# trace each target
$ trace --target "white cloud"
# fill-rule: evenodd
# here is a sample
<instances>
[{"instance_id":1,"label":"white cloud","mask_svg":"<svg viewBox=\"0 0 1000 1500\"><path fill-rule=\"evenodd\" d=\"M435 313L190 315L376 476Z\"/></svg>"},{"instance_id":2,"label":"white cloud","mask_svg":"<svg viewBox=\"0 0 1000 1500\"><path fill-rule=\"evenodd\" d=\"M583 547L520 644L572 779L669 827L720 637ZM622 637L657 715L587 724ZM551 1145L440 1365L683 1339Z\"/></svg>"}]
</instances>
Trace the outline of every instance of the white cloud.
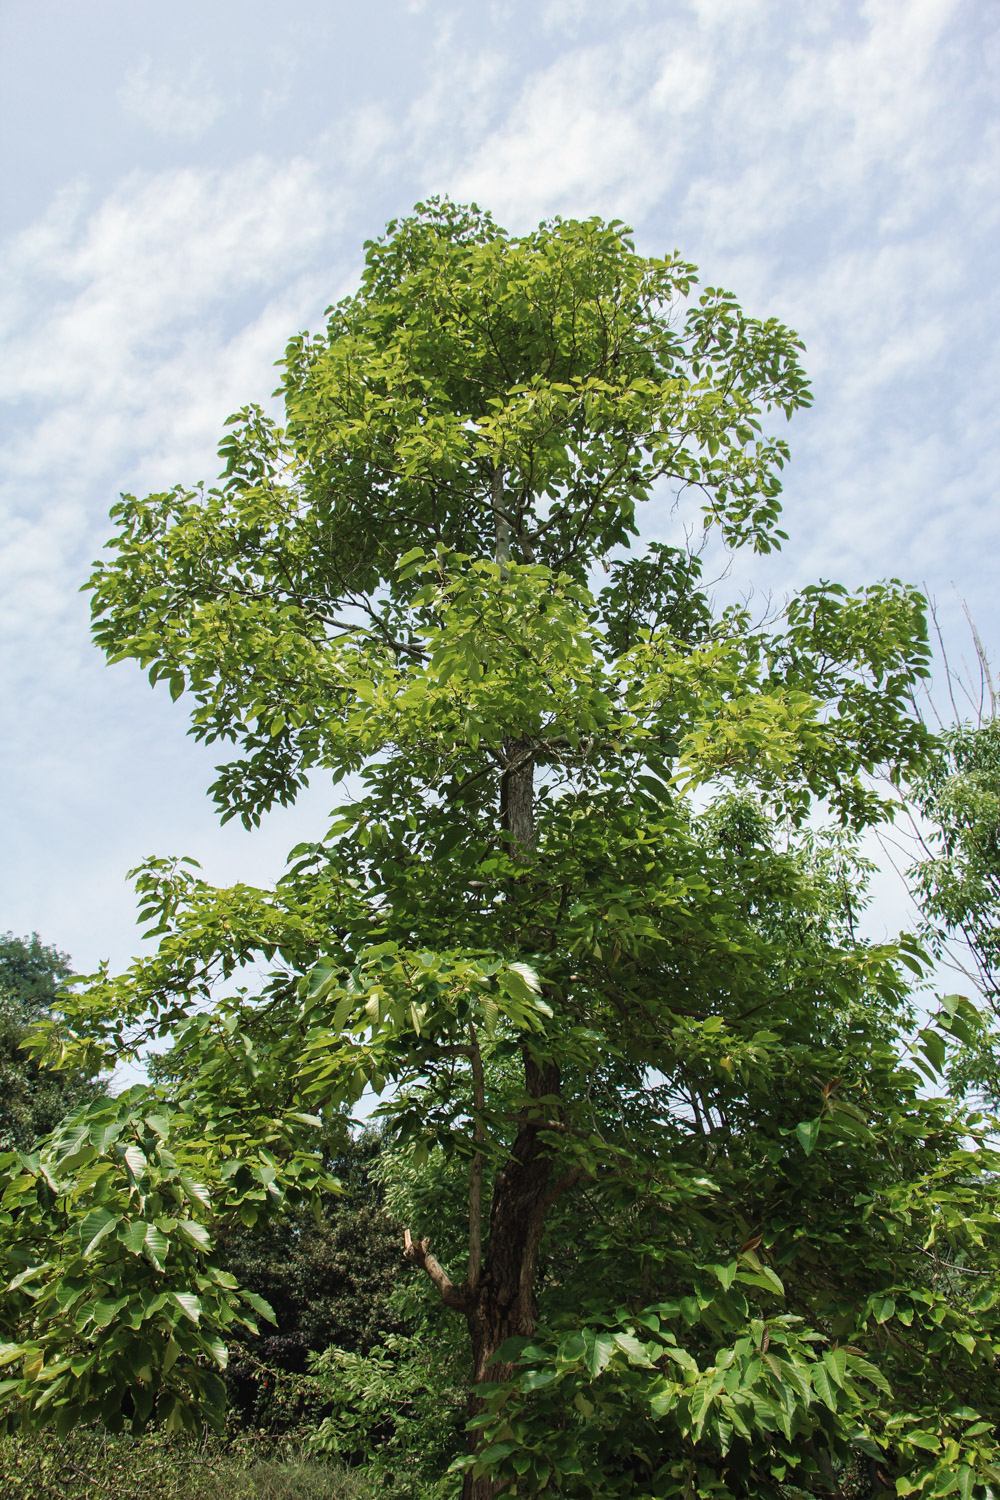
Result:
<instances>
[{"instance_id":1,"label":"white cloud","mask_svg":"<svg viewBox=\"0 0 1000 1500\"><path fill-rule=\"evenodd\" d=\"M0 279L20 288L9 304L0 394L16 403L17 417L4 448L0 511L6 544L0 555L0 626L19 646L3 660L3 675L15 697L26 692L39 657L47 662L44 680L51 695L70 690L87 643L80 631L78 589L107 531L106 510L120 488L151 489L216 473L214 451L225 415L252 398L267 400L274 383L271 367L291 330L316 318L331 290L314 267L321 247L337 234L339 208L307 163L256 160L222 173L188 170L132 176L88 215L79 196L59 202L44 221L6 246Z\"/></svg>"},{"instance_id":2,"label":"white cloud","mask_svg":"<svg viewBox=\"0 0 1000 1500\"><path fill-rule=\"evenodd\" d=\"M182 77L175 72L154 69L151 58L146 56L128 72L117 92L118 102L126 115L136 120L158 135L194 142L205 133L223 112L223 101L212 89L203 63L195 60Z\"/></svg>"},{"instance_id":3,"label":"white cloud","mask_svg":"<svg viewBox=\"0 0 1000 1500\"><path fill-rule=\"evenodd\" d=\"M211 474L222 418L245 400L266 397L285 338L346 290L364 238L427 191L476 198L515 230L557 212L606 213L633 221L641 249L673 249L700 262L706 280L731 286L751 312L781 316L806 336L818 404L795 419L786 489L789 547L754 579L779 591L821 574L855 583L890 572L928 581L943 597L955 576L988 634L1000 632L992 565L1000 540L994 476L1000 464L995 412L1000 399L993 261L1000 197L1000 135L989 63L991 28L970 0L809 0L547 1L541 18L542 56L523 42L529 0L516 0L475 25L453 8L423 10L431 41L418 67L369 81L309 148L280 156L286 85L309 71L293 41L263 103L276 151L227 166L133 173L95 203L84 184L66 188L43 217L0 251L0 392L15 403L0 499L0 625L13 645L3 666L9 696L24 709L5 724L10 759L27 790L13 850L44 850L31 885L17 880L10 896L44 928L49 910L70 915L45 931L85 953L128 941L85 936L131 920L120 872L147 851L174 847L265 878L280 857L283 832L250 841L215 833L201 794L212 758L184 742L184 715L124 669L105 674L87 644L79 584L107 531L106 508L122 486L143 491ZM203 68L168 75L147 64L130 75L119 97L132 118L184 144L209 128L222 109ZM76 864L50 855L74 847Z\"/></svg>"},{"instance_id":4,"label":"white cloud","mask_svg":"<svg viewBox=\"0 0 1000 1500\"><path fill-rule=\"evenodd\" d=\"M203 794L215 756L185 742L185 717L160 704L138 673L108 673L87 639L86 606L78 591L110 530L106 512L122 487L142 492L216 475L215 447L226 415L250 399L267 400L276 381L272 366L292 330L315 323L324 306L344 288L334 248L350 198L333 193L310 162L254 158L225 171L189 169L133 174L95 206L82 188L62 193L46 216L0 250L0 284L11 289L0 308L0 328L5 329L0 395L15 403L3 454L0 519L5 544L0 553L0 673L5 701L20 704L4 725L2 759L17 772L20 800L4 834L11 862L26 871L5 894L7 922L46 927L85 964L110 951L120 962L134 942L125 870L156 848L215 856L213 876L278 874L286 829L277 827L249 851L238 834L219 834Z\"/></svg>"},{"instance_id":5,"label":"white cloud","mask_svg":"<svg viewBox=\"0 0 1000 1500\"><path fill-rule=\"evenodd\" d=\"M287 318L295 301L294 281L338 224L338 212L311 165L301 160L277 164L258 157L222 174L191 168L129 178L88 216L81 202L59 205L45 221L9 244L2 259L8 283L20 289L6 312L9 335L0 395L44 402L46 410L8 448L8 461L20 477L51 470L54 461L89 475L154 431L162 443L174 411L231 382L221 372L234 361L246 373L239 343L253 340L253 325L272 322L267 306L277 297L276 319ZM227 306L248 293L256 298L257 316L247 319L236 343L224 331Z\"/></svg>"},{"instance_id":6,"label":"white cloud","mask_svg":"<svg viewBox=\"0 0 1000 1500\"><path fill-rule=\"evenodd\" d=\"M634 215L648 210L666 192L676 163L671 142L655 139L647 129L643 96L635 97L635 82L647 72L645 49L633 38L620 47L587 47L572 51L543 72L536 73L524 84L500 127L484 139L455 175L454 195L460 198L473 197L492 208L499 219L524 224L557 211L565 213L605 211Z\"/></svg>"},{"instance_id":7,"label":"white cloud","mask_svg":"<svg viewBox=\"0 0 1000 1500\"><path fill-rule=\"evenodd\" d=\"M820 403L812 414L797 418L789 436L799 456L788 477L792 539L788 568L912 573L940 556L942 487L960 454L940 395L942 372L954 400L983 404L982 385L1000 398L995 357L979 346L970 369L967 328L995 326L996 299L986 275L997 196L996 115L982 58L970 44L968 7L955 0L874 0L854 8L832 0L792 8L783 0L702 0L618 25L603 43L564 49L553 63L528 75L495 128L479 138L456 174L459 194L477 197L518 228L551 210L611 212L636 222L640 242L655 250L675 245L700 262L706 280L732 286L751 311L777 314L805 334ZM963 466L965 481L948 489L954 548L965 528L955 519L978 505L977 478ZM832 497L829 508L806 499L817 483ZM963 548L962 566L979 569L975 550ZM995 456L998 440L975 421Z\"/></svg>"}]
</instances>

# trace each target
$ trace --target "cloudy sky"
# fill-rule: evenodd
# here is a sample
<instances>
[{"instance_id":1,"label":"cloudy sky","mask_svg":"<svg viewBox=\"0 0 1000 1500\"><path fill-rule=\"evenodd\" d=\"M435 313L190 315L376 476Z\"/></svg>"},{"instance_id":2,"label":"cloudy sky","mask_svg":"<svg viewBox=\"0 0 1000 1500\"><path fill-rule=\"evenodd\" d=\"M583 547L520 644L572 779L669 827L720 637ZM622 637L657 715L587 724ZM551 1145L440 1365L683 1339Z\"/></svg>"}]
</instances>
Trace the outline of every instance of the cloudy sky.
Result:
<instances>
[{"instance_id":1,"label":"cloudy sky","mask_svg":"<svg viewBox=\"0 0 1000 1500\"><path fill-rule=\"evenodd\" d=\"M739 564L757 589L782 592L821 576L856 585L888 574L928 585L955 657L967 651L955 589L966 597L988 646L1000 645L997 574L1000 366L995 246L998 242L1000 7L978 0L372 0L362 7L344 0L0 0L0 308L2 431L0 602L4 816L0 929L37 930L88 969L104 956L121 963L136 947L126 869L151 852L194 854L215 881L274 879L292 842L321 833L330 793L320 786L252 837L231 825L219 831L205 795L214 757L187 739L184 705L150 689L135 666L106 667L89 642L82 582L109 532L106 512L121 490L143 492L214 475L222 421L240 404L269 396L287 335L320 324L324 306L354 287L364 240L431 192L478 200L515 231L557 212L626 218L645 252L678 249L756 314L781 316L805 337L817 402L793 422L786 494L787 547L776 561Z\"/></svg>"}]
</instances>

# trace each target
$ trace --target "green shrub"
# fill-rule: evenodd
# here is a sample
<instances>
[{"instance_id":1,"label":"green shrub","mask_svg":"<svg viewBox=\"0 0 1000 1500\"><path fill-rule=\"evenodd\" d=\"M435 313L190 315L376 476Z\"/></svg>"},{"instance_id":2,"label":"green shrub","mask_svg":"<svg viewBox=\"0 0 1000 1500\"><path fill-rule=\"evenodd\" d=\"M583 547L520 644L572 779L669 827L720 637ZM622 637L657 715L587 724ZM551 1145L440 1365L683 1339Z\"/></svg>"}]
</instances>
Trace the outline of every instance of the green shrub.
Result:
<instances>
[{"instance_id":1,"label":"green shrub","mask_svg":"<svg viewBox=\"0 0 1000 1500\"><path fill-rule=\"evenodd\" d=\"M423 1330L423 1337L387 1337L383 1348L364 1356L332 1347L312 1360L312 1373L329 1402L329 1413L306 1442L308 1450L350 1465L363 1465L385 1500L452 1500L462 1483L448 1468L463 1447L467 1399L461 1376L464 1372L458 1325L439 1320Z\"/></svg>"}]
</instances>

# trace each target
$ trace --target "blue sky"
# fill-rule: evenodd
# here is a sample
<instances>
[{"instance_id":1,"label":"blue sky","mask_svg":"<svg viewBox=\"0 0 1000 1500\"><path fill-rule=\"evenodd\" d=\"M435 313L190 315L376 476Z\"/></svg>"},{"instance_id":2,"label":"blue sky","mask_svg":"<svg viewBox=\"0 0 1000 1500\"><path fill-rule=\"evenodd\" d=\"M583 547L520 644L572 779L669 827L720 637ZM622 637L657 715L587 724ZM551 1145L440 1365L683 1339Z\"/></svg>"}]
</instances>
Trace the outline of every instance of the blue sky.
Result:
<instances>
[{"instance_id":1,"label":"blue sky","mask_svg":"<svg viewBox=\"0 0 1000 1500\"><path fill-rule=\"evenodd\" d=\"M107 512L121 490L141 492L214 476L221 423L236 406L268 396L287 336L321 322L323 307L354 286L364 240L430 192L477 199L515 231L554 213L624 217L645 252L677 249L758 315L776 314L804 335L816 406L794 418L786 492L787 545L778 559L738 561L736 583L774 596L821 576L854 586L887 575L928 584L956 658L968 650L953 584L967 599L989 650L998 639L1000 300L997 290L1000 7L974 0L509 0L505 3L303 0L281 7L255 0L0 0L0 311L2 427L0 599L4 816L0 929L37 930L88 968L105 956L120 964L137 947L126 870L148 853L194 854L214 881L274 879L292 842L322 832L331 794L320 785L254 835L216 826L205 792L213 755L186 739L186 711L129 665L108 669L89 642L82 582L109 532ZM665 535L670 516L650 509L646 535Z\"/></svg>"}]
</instances>

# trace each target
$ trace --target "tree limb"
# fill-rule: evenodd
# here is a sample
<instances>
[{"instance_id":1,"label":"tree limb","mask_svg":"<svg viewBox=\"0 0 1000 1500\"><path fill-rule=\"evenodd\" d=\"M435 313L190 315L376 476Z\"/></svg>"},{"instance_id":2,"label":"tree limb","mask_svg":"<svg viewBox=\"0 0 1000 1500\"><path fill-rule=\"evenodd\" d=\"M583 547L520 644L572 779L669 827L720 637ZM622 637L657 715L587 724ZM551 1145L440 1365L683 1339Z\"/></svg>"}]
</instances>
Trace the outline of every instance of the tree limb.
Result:
<instances>
[{"instance_id":1,"label":"tree limb","mask_svg":"<svg viewBox=\"0 0 1000 1500\"><path fill-rule=\"evenodd\" d=\"M461 1290L455 1287L439 1262L430 1251L430 1241L426 1237L418 1241L413 1240L410 1230L404 1227L404 1256L406 1260L421 1267L427 1274L439 1292L445 1305L459 1311L466 1311L468 1306L467 1299Z\"/></svg>"}]
</instances>

